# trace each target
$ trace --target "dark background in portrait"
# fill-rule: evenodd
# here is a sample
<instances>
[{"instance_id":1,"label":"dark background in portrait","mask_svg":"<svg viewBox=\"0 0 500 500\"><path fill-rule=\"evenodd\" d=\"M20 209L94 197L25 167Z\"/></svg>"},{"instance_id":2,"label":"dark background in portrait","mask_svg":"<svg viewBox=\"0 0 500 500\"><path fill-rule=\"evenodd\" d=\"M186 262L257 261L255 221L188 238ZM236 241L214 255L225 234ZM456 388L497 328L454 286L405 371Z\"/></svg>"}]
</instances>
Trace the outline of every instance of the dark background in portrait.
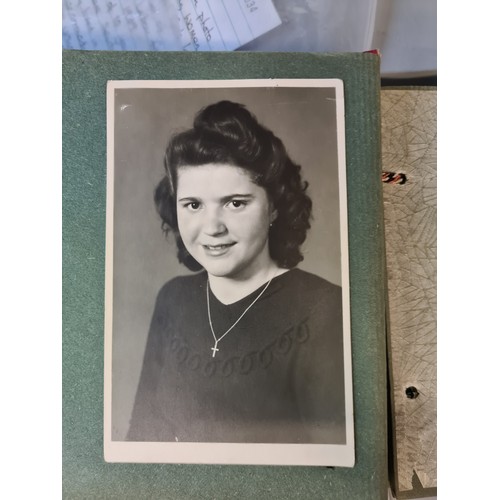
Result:
<instances>
[{"instance_id":1,"label":"dark background in portrait","mask_svg":"<svg viewBox=\"0 0 500 500\"><path fill-rule=\"evenodd\" d=\"M148 89L115 89L114 206L114 234L112 406L112 439L120 441L125 438L139 377L149 325L157 292L166 281L177 275L191 273L176 259L176 246L172 235L166 240L160 226L161 222L154 208L153 193L156 185L162 177L164 151L171 134L191 127L195 113L202 107L222 99L232 100L246 105L259 121L282 139L292 159L301 165L303 178L310 183L309 194L313 201L313 216L312 227L302 248L305 259L298 267L323 277L336 284L341 284L339 212L335 90L322 88L279 88Z\"/></svg>"}]
</instances>

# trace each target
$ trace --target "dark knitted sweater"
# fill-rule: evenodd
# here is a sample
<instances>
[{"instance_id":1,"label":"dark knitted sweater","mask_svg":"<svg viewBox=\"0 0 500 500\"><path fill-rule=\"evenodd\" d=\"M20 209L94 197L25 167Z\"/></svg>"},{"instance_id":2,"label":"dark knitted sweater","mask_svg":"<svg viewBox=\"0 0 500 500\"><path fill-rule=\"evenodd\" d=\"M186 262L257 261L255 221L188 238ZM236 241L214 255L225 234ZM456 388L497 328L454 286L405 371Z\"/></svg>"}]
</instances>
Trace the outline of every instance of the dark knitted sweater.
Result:
<instances>
[{"instance_id":1,"label":"dark knitted sweater","mask_svg":"<svg viewBox=\"0 0 500 500\"><path fill-rule=\"evenodd\" d=\"M207 274L203 273L171 280L159 292L152 320L127 440L140 441L305 443L345 444L345 426L341 288L303 270L293 269L275 278L265 292L230 333L219 342L216 356L212 357L213 338L208 321L206 293ZM210 298L213 327L218 338L230 327L261 291L262 287L248 296L230 305L223 305L212 293Z\"/></svg>"}]
</instances>

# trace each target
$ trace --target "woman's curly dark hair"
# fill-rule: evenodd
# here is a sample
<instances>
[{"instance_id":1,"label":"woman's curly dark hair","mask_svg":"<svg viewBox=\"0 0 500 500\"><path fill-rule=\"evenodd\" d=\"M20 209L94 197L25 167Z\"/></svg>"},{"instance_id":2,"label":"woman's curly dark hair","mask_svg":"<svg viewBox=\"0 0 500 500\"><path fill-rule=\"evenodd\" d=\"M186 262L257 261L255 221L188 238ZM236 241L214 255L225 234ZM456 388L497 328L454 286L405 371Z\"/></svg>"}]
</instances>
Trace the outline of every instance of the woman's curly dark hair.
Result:
<instances>
[{"instance_id":1,"label":"woman's curly dark hair","mask_svg":"<svg viewBox=\"0 0 500 500\"><path fill-rule=\"evenodd\" d=\"M304 259L299 248L305 240L307 231L310 227L312 201L306 193L308 183L303 181L300 173L301 167L291 160L281 140L259 123L253 114L240 104L227 101L221 101L203 108L196 115L193 128L175 135L171 139L166 150L165 165L166 175L157 186L154 197L157 210L162 219L162 227L166 233L173 232L178 246L178 259L191 270L196 271L203 268L187 251L180 236L177 220L176 202L177 174L179 168L183 166L197 166L213 163L231 165L247 170L255 183L265 189L274 208L277 212L277 216L270 228L269 239L270 256L281 268L292 268Z\"/></svg>"}]
</instances>

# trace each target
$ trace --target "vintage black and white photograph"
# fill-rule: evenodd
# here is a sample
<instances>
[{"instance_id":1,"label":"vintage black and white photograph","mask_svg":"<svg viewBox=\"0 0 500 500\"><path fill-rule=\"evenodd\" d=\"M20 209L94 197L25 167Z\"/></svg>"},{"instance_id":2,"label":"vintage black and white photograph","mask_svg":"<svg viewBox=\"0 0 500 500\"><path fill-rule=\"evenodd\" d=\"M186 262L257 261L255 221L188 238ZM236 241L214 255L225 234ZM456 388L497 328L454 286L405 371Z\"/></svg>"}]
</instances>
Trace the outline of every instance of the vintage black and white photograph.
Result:
<instances>
[{"instance_id":1,"label":"vintage black and white photograph","mask_svg":"<svg viewBox=\"0 0 500 500\"><path fill-rule=\"evenodd\" d=\"M267 80L187 81L108 81L107 112L108 128L106 254L104 432L104 457L109 462L199 463L354 466L354 425L350 328L346 175L343 84L335 79Z\"/></svg>"}]
</instances>

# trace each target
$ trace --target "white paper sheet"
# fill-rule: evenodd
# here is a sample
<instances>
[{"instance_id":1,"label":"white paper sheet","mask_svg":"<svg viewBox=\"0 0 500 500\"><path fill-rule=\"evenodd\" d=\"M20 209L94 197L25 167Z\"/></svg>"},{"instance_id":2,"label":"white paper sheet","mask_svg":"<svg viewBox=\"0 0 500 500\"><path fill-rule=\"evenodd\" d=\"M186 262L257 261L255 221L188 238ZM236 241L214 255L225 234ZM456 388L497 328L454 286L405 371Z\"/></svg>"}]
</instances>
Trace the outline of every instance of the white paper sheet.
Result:
<instances>
[{"instance_id":1,"label":"white paper sheet","mask_svg":"<svg viewBox=\"0 0 500 500\"><path fill-rule=\"evenodd\" d=\"M251 41L270 30L280 25L281 21L277 12L271 0L176 0L178 12L178 19L181 32L182 50L193 50L197 51L210 50L214 51L233 50Z\"/></svg>"},{"instance_id":2,"label":"white paper sheet","mask_svg":"<svg viewBox=\"0 0 500 500\"><path fill-rule=\"evenodd\" d=\"M177 21L174 5L170 0L63 0L63 47L69 49L92 50L180 50L180 32Z\"/></svg>"},{"instance_id":3,"label":"white paper sheet","mask_svg":"<svg viewBox=\"0 0 500 500\"><path fill-rule=\"evenodd\" d=\"M62 25L63 49L94 50L234 50L282 23L271 0L63 0L63 21Z\"/></svg>"}]
</instances>

